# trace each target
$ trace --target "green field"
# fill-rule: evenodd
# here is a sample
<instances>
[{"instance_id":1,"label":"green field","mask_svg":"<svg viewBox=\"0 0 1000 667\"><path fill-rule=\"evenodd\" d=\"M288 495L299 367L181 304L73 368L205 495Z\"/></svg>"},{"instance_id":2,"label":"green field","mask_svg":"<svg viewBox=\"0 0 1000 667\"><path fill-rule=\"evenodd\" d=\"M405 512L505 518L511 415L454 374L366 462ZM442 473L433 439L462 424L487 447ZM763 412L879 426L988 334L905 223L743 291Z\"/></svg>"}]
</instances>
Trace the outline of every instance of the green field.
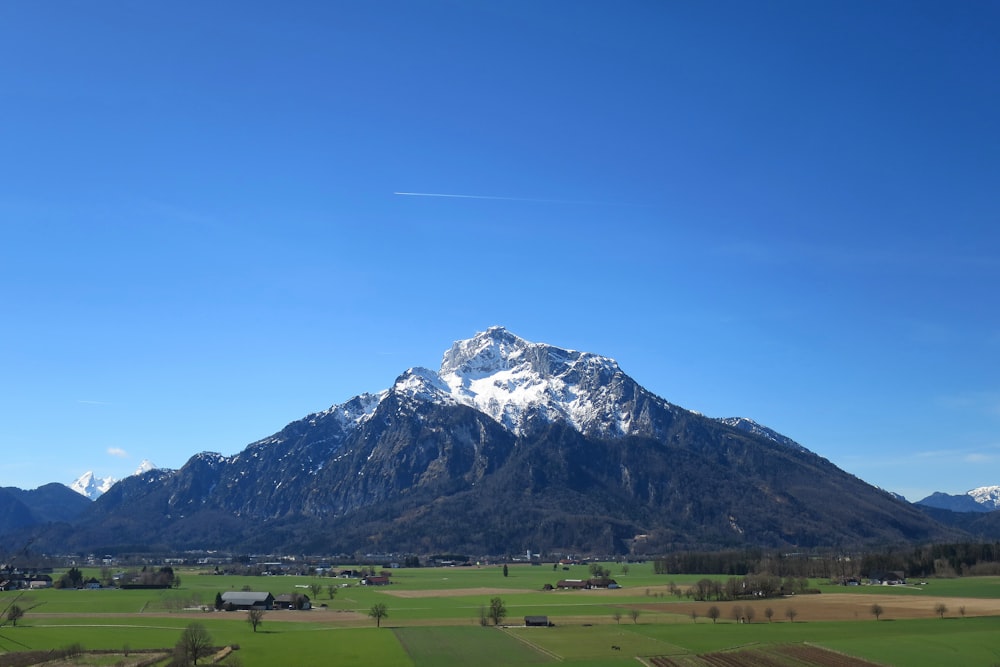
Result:
<instances>
[{"instance_id":1,"label":"green field","mask_svg":"<svg viewBox=\"0 0 1000 667\"><path fill-rule=\"evenodd\" d=\"M891 619L891 610L877 623L860 605L855 619L817 621L803 613L797 622L788 622L779 610L771 624L758 613L752 624L739 624L726 617L731 603L718 603L725 611L717 623L690 616L691 600L665 594L671 582L683 588L702 577L655 575L649 565L631 565L627 576L608 564L622 588L614 591L542 591L543 585L564 578L587 578L586 567L512 566L507 577L496 567L396 569L389 587L342 586L331 601L326 587L346 580L309 577L239 577L202 574L194 570L178 570L182 584L175 590L44 590L25 593L16 602L29 610L16 626L0 627L0 652L58 649L78 643L88 650L171 649L185 627L196 620L207 628L215 645L240 645L225 662L250 667L276 664L441 667L472 664L486 666L559 664L569 667L636 664L636 657L669 656L681 657L756 646L811 644L888 665L995 665L1000 661L1000 577L936 580L908 587L843 587L811 582L824 596L892 594L913 597L928 610L925 618ZM270 610L256 633L246 621L246 612L198 612L198 605L212 605L217 593L247 588L279 594L305 591L311 582L323 585L311 611ZM931 612L937 598L977 600L989 610L996 599L996 612L960 617L954 608L943 620ZM479 614L495 595L502 598L508 611L506 628L480 627ZM389 614L379 629L366 613L378 601L388 606ZM523 628L524 615L546 615L556 626ZM807 598L772 602L777 611L792 603L806 605ZM0 608L6 607L19 593L0 593ZM630 611L641 612L633 622Z\"/></svg>"}]
</instances>

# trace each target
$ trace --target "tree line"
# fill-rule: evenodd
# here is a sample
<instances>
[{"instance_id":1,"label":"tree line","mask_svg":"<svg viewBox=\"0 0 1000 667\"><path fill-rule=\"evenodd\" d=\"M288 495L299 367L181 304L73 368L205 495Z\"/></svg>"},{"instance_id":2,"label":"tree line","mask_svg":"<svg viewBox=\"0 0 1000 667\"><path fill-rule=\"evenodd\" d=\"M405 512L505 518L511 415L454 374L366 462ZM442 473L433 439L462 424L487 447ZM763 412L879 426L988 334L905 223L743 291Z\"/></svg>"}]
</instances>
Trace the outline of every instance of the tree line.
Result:
<instances>
[{"instance_id":1,"label":"tree line","mask_svg":"<svg viewBox=\"0 0 1000 667\"><path fill-rule=\"evenodd\" d=\"M752 574L742 577L730 577L724 581L703 577L684 590L671 581L668 587L669 593L679 598L684 597L698 601L731 601L745 599L764 599L794 594L811 592L808 586L808 579L791 577L783 578L767 574ZM647 596L652 593L647 589Z\"/></svg>"},{"instance_id":2,"label":"tree line","mask_svg":"<svg viewBox=\"0 0 1000 667\"><path fill-rule=\"evenodd\" d=\"M891 547L878 551L837 553L826 551L791 553L754 549L723 551L699 551L677 552L653 560L654 572L658 574L711 574L741 576L764 573L782 578L826 578L832 580L845 580L864 577L877 572L900 571L909 577L1000 575L1000 542L994 543L948 543L917 546Z\"/></svg>"}]
</instances>

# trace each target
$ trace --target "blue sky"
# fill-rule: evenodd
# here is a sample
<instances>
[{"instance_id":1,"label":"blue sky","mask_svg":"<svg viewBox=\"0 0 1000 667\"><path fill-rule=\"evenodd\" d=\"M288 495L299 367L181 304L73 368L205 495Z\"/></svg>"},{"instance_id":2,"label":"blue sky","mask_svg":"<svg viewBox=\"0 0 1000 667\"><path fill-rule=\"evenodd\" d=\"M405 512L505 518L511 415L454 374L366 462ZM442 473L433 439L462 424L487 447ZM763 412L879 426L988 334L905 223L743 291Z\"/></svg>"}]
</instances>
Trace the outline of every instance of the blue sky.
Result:
<instances>
[{"instance_id":1,"label":"blue sky","mask_svg":"<svg viewBox=\"0 0 1000 667\"><path fill-rule=\"evenodd\" d=\"M954 493L1000 482L1000 316L996 304L1000 275L1000 6L990 2L447 2L7 2L0 4L0 445L0 487L70 482L86 470L122 477L145 459L176 468L200 450L234 453L294 420L365 391L380 391L411 365L435 368L452 342L498 324L529 340L610 355L639 383L676 404L714 416L748 416L781 432L869 482L918 500L936 490ZM472 195L485 198L405 196L398 192Z\"/></svg>"}]
</instances>

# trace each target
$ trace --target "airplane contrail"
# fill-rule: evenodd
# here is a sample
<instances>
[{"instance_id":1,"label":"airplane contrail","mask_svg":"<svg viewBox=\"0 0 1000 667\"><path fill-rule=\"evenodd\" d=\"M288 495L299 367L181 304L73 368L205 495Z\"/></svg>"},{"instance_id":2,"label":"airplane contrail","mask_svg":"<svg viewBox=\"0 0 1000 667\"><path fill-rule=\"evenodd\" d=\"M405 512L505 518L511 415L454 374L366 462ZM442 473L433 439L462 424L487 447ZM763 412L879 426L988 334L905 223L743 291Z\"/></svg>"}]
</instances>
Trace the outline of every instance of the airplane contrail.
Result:
<instances>
[{"instance_id":1,"label":"airplane contrail","mask_svg":"<svg viewBox=\"0 0 1000 667\"><path fill-rule=\"evenodd\" d=\"M393 192L394 195L399 196L428 197L470 199L511 201L545 203L601 205L601 202L551 199L527 198L515 197L482 195L437 193L409 192L398 192Z\"/></svg>"},{"instance_id":2,"label":"airplane contrail","mask_svg":"<svg viewBox=\"0 0 1000 667\"><path fill-rule=\"evenodd\" d=\"M399 196L435 197L446 198L477 199L494 200L519 201L554 201L552 200L546 200L512 197L480 195L460 194L430 193L416 192L394 192L393 194Z\"/></svg>"}]
</instances>

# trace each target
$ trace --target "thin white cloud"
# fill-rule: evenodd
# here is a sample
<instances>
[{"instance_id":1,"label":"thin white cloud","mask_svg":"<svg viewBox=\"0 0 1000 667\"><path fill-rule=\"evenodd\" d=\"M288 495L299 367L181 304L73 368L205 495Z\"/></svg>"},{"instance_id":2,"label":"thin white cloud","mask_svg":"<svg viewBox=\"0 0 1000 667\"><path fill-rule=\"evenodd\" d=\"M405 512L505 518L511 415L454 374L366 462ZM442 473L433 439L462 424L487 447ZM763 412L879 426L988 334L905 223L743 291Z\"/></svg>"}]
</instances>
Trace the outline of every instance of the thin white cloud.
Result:
<instances>
[{"instance_id":1,"label":"thin white cloud","mask_svg":"<svg viewBox=\"0 0 1000 667\"><path fill-rule=\"evenodd\" d=\"M938 402L944 407L956 410L969 411L990 416L1000 417L1000 392L982 391L984 392L973 392L939 397Z\"/></svg>"},{"instance_id":2,"label":"thin white cloud","mask_svg":"<svg viewBox=\"0 0 1000 667\"><path fill-rule=\"evenodd\" d=\"M405 192L397 191L392 194L398 196L461 199L490 200L520 202L586 205L596 205L627 206L630 204L624 204L609 202L570 200L539 198L530 198L503 196L445 193Z\"/></svg>"},{"instance_id":3,"label":"thin white cloud","mask_svg":"<svg viewBox=\"0 0 1000 667\"><path fill-rule=\"evenodd\" d=\"M106 450L108 455L120 458L128 458L128 453L124 449L116 447L110 447Z\"/></svg>"},{"instance_id":4,"label":"thin white cloud","mask_svg":"<svg viewBox=\"0 0 1000 667\"><path fill-rule=\"evenodd\" d=\"M112 405L111 403L104 401L94 400L78 399L76 402L83 405L88 405L103 406Z\"/></svg>"},{"instance_id":5,"label":"thin white cloud","mask_svg":"<svg viewBox=\"0 0 1000 667\"><path fill-rule=\"evenodd\" d=\"M926 459L935 459L958 460L965 462L974 463L993 461L1000 459L1000 444L985 444L976 447L947 449L926 450L914 453L915 457Z\"/></svg>"}]
</instances>

